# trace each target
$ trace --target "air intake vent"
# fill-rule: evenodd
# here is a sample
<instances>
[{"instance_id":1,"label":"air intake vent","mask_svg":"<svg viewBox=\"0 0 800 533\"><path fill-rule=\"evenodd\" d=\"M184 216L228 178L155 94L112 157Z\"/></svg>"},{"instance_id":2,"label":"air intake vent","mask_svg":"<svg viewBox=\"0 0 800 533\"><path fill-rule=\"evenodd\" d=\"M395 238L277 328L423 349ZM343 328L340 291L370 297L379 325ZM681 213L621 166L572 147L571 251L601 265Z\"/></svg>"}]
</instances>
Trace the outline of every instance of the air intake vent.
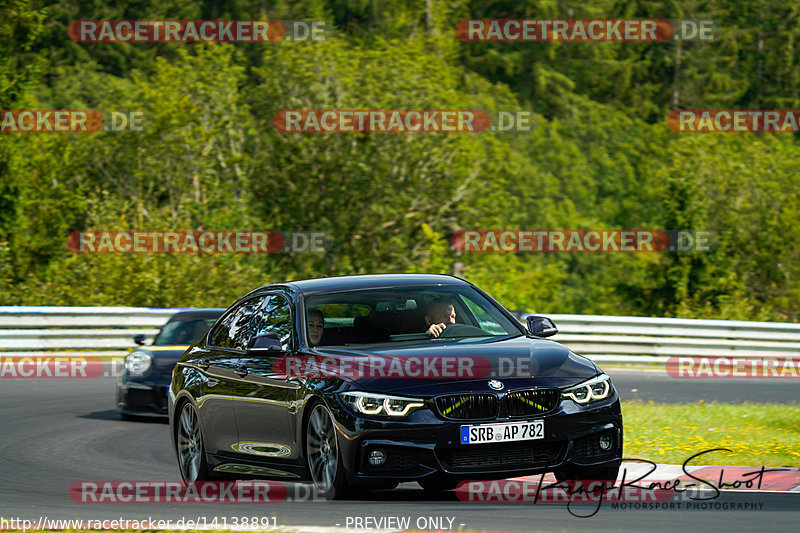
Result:
<instances>
[{"instance_id":1,"label":"air intake vent","mask_svg":"<svg viewBox=\"0 0 800 533\"><path fill-rule=\"evenodd\" d=\"M561 462L565 447L563 442L555 442L541 443L485 444L454 449L442 450L436 453L444 467L449 471L469 471L517 469L524 468L545 468Z\"/></svg>"}]
</instances>

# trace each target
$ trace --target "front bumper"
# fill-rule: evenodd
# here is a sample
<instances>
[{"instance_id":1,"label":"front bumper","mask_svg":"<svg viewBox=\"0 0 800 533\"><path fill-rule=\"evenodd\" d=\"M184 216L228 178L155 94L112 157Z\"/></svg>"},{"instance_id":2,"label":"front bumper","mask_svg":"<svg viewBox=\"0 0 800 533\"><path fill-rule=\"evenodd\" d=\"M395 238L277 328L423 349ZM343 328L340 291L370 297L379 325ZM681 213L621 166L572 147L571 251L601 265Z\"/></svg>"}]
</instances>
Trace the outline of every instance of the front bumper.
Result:
<instances>
[{"instance_id":1,"label":"front bumper","mask_svg":"<svg viewBox=\"0 0 800 533\"><path fill-rule=\"evenodd\" d=\"M170 382L170 376L147 376L140 378L132 378L123 374L117 385L117 411L122 414L139 415L148 415L167 416L167 392Z\"/></svg>"},{"instance_id":2,"label":"front bumper","mask_svg":"<svg viewBox=\"0 0 800 533\"><path fill-rule=\"evenodd\" d=\"M417 411L403 421L369 419L355 416L343 407L336 414L339 444L348 478L355 483L385 480L412 481L430 477L444 477L454 479L497 479L537 474L565 468L619 463L622 456L623 433L619 400L615 398L587 409L565 400L553 411L544 415L520 419L497 419L490 422L449 421L439 418L431 411ZM543 439L503 443L461 444L459 438L461 425L526 421L524 420L545 419L545 435ZM386 461L378 467L368 462L369 453L377 448L386 454ZM609 450L601 450L598 438L605 433L613 440Z\"/></svg>"}]
</instances>

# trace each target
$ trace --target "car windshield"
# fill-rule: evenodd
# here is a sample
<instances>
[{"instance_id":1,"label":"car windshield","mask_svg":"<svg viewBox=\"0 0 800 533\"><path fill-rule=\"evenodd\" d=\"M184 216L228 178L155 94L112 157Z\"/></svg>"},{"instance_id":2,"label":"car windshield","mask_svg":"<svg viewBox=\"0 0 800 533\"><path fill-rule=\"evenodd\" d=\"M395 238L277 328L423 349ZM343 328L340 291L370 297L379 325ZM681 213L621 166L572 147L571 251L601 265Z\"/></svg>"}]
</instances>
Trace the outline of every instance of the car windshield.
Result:
<instances>
[{"instance_id":1,"label":"car windshield","mask_svg":"<svg viewBox=\"0 0 800 533\"><path fill-rule=\"evenodd\" d=\"M154 340L153 345L188 345L193 344L198 341L210 328L215 322L217 318L211 317L206 318L196 318L173 320L164 325Z\"/></svg>"},{"instance_id":2,"label":"car windshield","mask_svg":"<svg viewBox=\"0 0 800 533\"><path fill-rule=\"evenodd\" d=\"M441 339L495 337L521 334L520 329L486 298L469 286L426 286L384 289L352 290L309 297L306 301L307 323L313 327L307 334L312 346L324 346L424 340L436 341ZM313 328L321 319L325 326L320 340Z\"/></svg>"}]
</instances>

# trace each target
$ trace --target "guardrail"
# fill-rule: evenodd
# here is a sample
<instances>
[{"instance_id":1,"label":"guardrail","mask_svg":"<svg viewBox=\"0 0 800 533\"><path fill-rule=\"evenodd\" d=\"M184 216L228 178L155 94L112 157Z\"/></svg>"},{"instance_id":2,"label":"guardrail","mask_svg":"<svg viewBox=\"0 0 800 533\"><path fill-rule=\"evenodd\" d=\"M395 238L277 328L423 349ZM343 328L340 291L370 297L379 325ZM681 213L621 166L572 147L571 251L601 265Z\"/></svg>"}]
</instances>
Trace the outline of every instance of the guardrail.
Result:
<instances>
[{"instance_id":1,"label":"guardrail","mask_svg":"<svg viewBox=\"0 0 800 533\"><path fill-rule=\"evenodd\" d=\"M623 362L664 363L671 356L737 357L800 357L800 324L765 322L554 314L550 315L559 329L559 334L552 338L566 345L576 352L601 362ZM134 347L133 336L140 333L152 338L171 315L183 309L119 307L0 307L0 356L42 356L60 352L76 356L121 357Z\"/></svg>"},{"instance_id":2,"label":"guardrail","mask_svg":"<svg viewBox=\"0 0 800 533\"><path fill-rule=\"evenodd\" d=\"M664 363L671 357L682 356L709 357L741 357L752 358L767 357L779 359L790 357L800 357L800 324L769 322L637 317L624 317L589 315L563 315L555 314L550 316L560 331L552 338L568 346L574 351L597 361L625 362Z\"/></svg>"},{"instance_id":3,"label":"guardrail","mask_svg":"<svg viewBox=\"0 0 800 533\"><path fill-rule=\"evenodd\" d=\"M140 333L152 338L173 314L183 309L142 308L132 307L0 307L0 356L20 357L52 355L54 351L65 352L75 356L122 357L134 346L133 337Z\"/></svg>"}]
</instances>

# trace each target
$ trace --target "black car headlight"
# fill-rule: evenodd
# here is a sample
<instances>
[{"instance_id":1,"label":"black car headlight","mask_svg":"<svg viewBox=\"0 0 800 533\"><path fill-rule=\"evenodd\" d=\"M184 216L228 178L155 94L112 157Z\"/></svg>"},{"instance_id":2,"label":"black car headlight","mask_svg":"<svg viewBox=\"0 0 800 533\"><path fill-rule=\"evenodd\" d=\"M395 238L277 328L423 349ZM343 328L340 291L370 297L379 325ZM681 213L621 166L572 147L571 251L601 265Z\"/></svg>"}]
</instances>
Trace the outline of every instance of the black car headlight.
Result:
<instances>
[{"instance_id":1,"label":"black car headlight","mask_svg":"<svg viewBox=\"0 0 800 533\"><path fill-rule=\"evenodd\" d=\"M340 398L352 409L356 412L366 415L379 416L403 417L420 408L424 407L425 403L423 399L409 398L357 391L351 392L340 393Z\"/></svg>"},{"instance_id":2,"label":"black car headlight","mask_svg":"<svg viewBox=\"0 0 800 533\"><path fill-rule=\"evenodd\" d=\"M595 401L606 399L612 394L614 390L608 375L601 374L578 385L567 388L562 390L562 398L572 400L579 404L586 404Z\"/></svg>"},{"instance_id":3,"label":"black car headlight","mask_svg":"<svg viewBox=\"0 0 800 533\"><path fill-rule=\"evenodd\" d=\"M152 357L146 352L138 350L135 350L126 356L124 366L131 376L140 376L149 370L152 365Z\"/></svg>"}]
</instances>

